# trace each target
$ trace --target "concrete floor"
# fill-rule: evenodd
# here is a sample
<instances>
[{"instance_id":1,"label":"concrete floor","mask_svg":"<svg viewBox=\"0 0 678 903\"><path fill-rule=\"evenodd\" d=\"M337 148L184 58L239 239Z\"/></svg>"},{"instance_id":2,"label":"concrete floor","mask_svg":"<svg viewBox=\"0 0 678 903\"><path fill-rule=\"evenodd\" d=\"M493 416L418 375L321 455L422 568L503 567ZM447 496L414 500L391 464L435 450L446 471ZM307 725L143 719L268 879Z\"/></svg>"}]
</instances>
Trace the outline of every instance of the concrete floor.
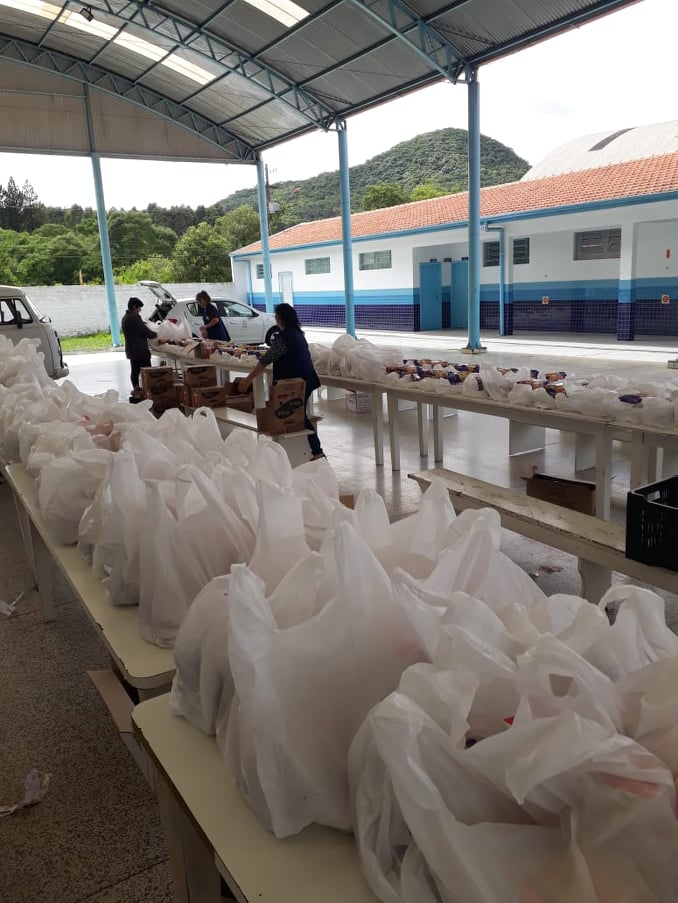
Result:
<instances>
[{"instance_id":1,"label":"concrete floor","mask_svg":"<svg viewBox=\"0 0 678 903\"><path fill-rule=\"evenodd\" d=\"M21 590L28 590L12 617L0 617L0 731L3 766L0 770L0 806L20 800L25 776L33 766L53 776L43 803L0 821L0 903L168 903L173 899L166 854L154 799L115 730L108 713L85 672L107 667L106 653L63 580L57 582L58 617L52 624L44 624L25 561L8 486L0 486L0 599L11 602ZM345 492L357 492L365 486L379 489L393 517L414 511L421 493L406 474L434 464L419 457L414 410L401 414L402 470L398 473L374 465L370 415L347 413L343 400L320 402L322 444ZM531 469L564 476L573 475L574 436L547 431L547 449L509 460L507 452L508 425L505 420L464 413L444 419L446 466L517 489ZM666 346L621 346L601 339L563 343L551 336L544 340L491 339L485 360L502 364L523 363L585 375L602 371L623 374L633 372L648 380L667 377L666 361L676 353ZM574 558L507 532L504 550L536 579L546 593L579 591ZM83 391L98 393L112 387L128 392L128 365L121 353L70 356L71 378ZM434 355L460 361L461 334L364 334L374 342L401 346L406 355ZM613 518L623 519L629 469L625 448L619 443L614 451ZM309 341L332 341L339 331L308 329ZM678 599L666 596L669 622L678 627Z\"/></svg>"}]
</instances>

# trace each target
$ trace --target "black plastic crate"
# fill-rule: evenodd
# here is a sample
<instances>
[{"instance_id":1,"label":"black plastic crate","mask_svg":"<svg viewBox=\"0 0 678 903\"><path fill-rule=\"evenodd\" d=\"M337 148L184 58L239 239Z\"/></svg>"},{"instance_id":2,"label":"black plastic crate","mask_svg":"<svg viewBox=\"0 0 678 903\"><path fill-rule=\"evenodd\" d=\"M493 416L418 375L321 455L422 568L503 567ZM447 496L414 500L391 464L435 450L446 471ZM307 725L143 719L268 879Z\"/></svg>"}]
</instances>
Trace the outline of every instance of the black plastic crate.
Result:
<instances>
[{"instance_id":1,"label":"black plastic crate","mask_svg":"<svg viewBox=\"0 0 678 903\"><path fill-rule=\"evenodd\" d=\"M626 549L626 557L651 565L678 571L678 475L631 491L627 496Z\"/></svg>"}]
</instances>

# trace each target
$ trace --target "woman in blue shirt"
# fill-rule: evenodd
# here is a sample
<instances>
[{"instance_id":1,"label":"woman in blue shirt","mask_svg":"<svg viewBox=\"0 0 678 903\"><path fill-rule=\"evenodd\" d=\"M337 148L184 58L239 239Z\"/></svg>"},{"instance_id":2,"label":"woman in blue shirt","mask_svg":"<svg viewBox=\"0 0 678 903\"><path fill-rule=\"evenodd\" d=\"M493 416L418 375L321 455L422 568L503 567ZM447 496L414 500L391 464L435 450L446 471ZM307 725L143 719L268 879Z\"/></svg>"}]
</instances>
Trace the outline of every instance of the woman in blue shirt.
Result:
<instances>
[{"instance_id":1,"label":"woman in blue shirt","mask_svg":"<svg viewBox=\"0 0 678 903\"><path fill-rule=\"evenodd\" d=\"M237 380L236 384L240 392L246 392L256 377L265 370L269 364L273 364L273 383L283 379L301 378L305 380L305 398L306 402L313 391L320 386L320 381L314 368L308 346L294 307L286 303L282 303L275 306L275 318L280 331L272 337L270 348L246 377ZM305 413L304 428L311 431L308 439L313 460L325 457L317 433Z\"/></svg>"},{"instance_id":2,"label":"woman in blue shirt","mask_svg":"<svg viewBox=\"0 0 678 903\"><path fill-rule=\"evenodd\" d=\"M216 306L212 302L209 294L203 290L196 295L196 299L201 309L204 325L200 330L203 338L218 341L230 341L228 333L223 322L219 316Z\"/></svg>"}]
</instances>

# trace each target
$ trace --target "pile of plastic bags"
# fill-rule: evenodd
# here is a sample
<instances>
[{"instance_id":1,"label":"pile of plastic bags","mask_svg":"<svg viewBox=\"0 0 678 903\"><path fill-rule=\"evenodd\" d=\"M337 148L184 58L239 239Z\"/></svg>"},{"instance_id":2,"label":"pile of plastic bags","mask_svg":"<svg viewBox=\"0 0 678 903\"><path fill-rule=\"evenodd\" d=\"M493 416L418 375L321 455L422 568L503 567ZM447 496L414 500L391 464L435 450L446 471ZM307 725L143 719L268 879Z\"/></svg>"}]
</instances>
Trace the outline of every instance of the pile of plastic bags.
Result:
<instances>
[{"instance_id":1,"label":"pile of plastic bags","mask_svg":"<svg viewBox=\"0 0 678 903\"><path fill-rule=\"evenodd\" d=\"M156 323L147 323L148 327L156 333L156 338L157 342L176 343L192 339L191 330L186 320L182 320L178 322L168 318Z\"/></svg>"},{"instance_id":2,"label":"pile of plastic bags","mask_svg":"<svg viewBox=\"0 0 678 903\"><path fill-rule=\"evenodd\" d=\"M443 485L433 483L417 514L390 525L381 499L373 492L360 493L355 511L336 509L318 551L308 551L298 501L281 491L275 499L260 497L261 555L211 582L196 598L180 628L175 648L177 670L171 698L172 709L215 737L238 785L261 821L279 837L291 836L313 822L355 832L366 878L377 896L388 903L473 903L670 900L678 875L673 849L678 837L674 805L678 762L674 683L678 673L678 639L665 625L662 600L647 589L614 587L597 607L573 596L546 597L527 575L500 552L501 531L495 511L466 511L456 518ZM284 548L274 545L282 522L288 524ZM620 606L612 626L604 608Z\"/></svg>"},{"instance_id":3,"label":"pile of plastic bags","mask_svg":"<svg viewBox=\"0 0 678 903\"><path fill-rule=\"evenodd\" d=\"M589 378L578 378L564 371L540 372L528 366L510 368L427 359L404 359L399 349L378 347L363 339L357 340L347 335L338 338L332 346L313 344L309 345L318 373L347 376L392 387L401 386L443 396L460 395L475 398L485 398L517 405L580 414L606 420L661 429L673 429L678 423L678 379L656 381L599 374Z\"/></svg>"},{"instance_id":4,"label":"pile of plastic bags","mask_svg":"<svg viewBox=\"0 0 678 903\"><path fill-rule=\"evenodd\" d=\"M383 377L386 367L400 365L403 359L401 351L395 348L385 348L377 346L364 339L357 339L347 334L338 337L331 347L316 343L308 344L316 371L320 374L337 375L372 381L376 381Z\"/></svg>"}]
</instances>

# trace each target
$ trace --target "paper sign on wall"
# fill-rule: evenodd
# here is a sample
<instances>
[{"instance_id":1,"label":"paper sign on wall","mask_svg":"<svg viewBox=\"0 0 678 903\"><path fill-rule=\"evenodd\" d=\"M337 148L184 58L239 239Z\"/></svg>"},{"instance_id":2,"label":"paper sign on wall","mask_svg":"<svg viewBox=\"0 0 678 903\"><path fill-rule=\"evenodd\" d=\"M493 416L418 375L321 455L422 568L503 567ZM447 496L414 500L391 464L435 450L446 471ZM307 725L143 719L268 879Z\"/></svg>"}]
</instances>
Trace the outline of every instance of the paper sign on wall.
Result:
<instances>
[{"instance_id":1,"label":"paper sign on wall","mask_svg":"<svg viewBox=\"0 0 678 903\"><path fill-rule=\"evenodd\" d=\"M664 305L668 305L670 302L670 296L667 294L665 294L661 296L661 304Z\"/></svg>"},{"instance_id":2,"label":"paper sign on wall","mask_svg":"<svg viewBox=\"0 0 678 903\"><path fill-rule=\"evenodd\" d=\"M549 303L549 296L542 296L542 304L544 305L548 305Z\"/></svg>"}]
</instances>

